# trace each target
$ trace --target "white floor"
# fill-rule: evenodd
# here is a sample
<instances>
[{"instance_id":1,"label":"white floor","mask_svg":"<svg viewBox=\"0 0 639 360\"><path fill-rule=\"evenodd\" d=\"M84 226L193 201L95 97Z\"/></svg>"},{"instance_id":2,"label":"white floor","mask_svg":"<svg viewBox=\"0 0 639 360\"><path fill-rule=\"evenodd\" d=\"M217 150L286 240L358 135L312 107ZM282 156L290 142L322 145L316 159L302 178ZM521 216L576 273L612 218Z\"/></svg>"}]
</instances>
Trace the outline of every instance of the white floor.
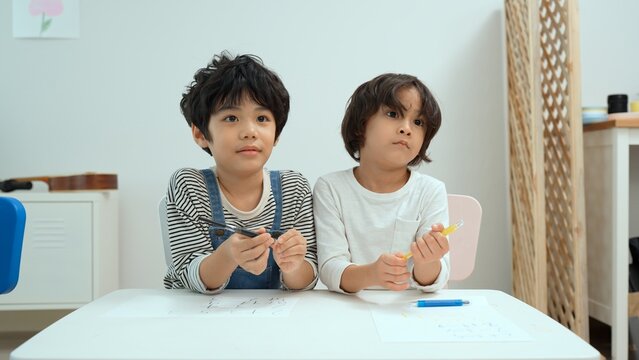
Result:
<instances>
[{"instance_id":1,"label":"white floor","mask_svg":"<svg viewBox=\"0 0 639 360\"><path fill-rule=\"evenodd\" d=\"M13 350L36 334L32 332L18 332L14 333L10 332L0 332L0 360L9 360L9 355Z\"/></svg>"}]
</instances>

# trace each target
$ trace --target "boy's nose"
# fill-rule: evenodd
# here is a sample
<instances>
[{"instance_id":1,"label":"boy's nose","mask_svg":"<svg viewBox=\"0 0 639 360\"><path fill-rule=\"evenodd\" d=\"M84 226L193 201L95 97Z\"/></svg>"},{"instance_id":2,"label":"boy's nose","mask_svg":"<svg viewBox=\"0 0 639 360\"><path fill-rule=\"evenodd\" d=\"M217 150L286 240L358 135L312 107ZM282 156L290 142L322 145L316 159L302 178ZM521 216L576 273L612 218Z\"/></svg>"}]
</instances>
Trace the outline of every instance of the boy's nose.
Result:
<instances>
[{"instance_id":1,"label":"boy's nose","mask_svg":"<svg viewBox=\"0 0 639 360\"><path fill-rule=\"evenodd\" d=\"M398 130L399 129L399 134L410 135L411 135L410 124L409 120L405 119L400 123Z\"/></svg>"},{"instance_id":2,"label":"boy's nose","mask_svg":"<svg viewBox=\"0 0 639 360\"><path fill-rule=\"evenodd\" d=\"M256 138L257 131L254 125L250 123L247 123L242 129L240 134L241 138L246 139L252 138Z\"/></svg>"}]
</instances>

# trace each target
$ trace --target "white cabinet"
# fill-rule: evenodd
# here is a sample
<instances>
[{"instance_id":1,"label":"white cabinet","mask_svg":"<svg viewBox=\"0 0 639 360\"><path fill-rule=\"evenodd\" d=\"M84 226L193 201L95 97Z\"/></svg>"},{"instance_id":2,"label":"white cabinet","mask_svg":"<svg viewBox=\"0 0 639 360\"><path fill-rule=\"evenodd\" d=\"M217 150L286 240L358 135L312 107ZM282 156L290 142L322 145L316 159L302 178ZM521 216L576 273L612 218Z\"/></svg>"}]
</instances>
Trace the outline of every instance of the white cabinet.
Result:
<instances>
[{"instance_id":1,"label":"white cabinet","mask_svg":"<svg viewBox=\"0 0 639 360\"><path fill-rule=\"evenodd\" d=\"M634 154L639 147L639 116L635 113L611 114L608 121L584 126L584 157L586 205L586 223L587 227L589 312L592 317L610 325L612 334L612 356L616 359L626 359L628 354L628 319L629 245L628 240L631 233L638 230L636 207L637 198L632 198L636 185L639 181L636 177L639 162Z\"/></svg>"},{"instance_id":2,"label":"white cabinet","mask_svg":"<svg viewBox=\"0 0 639 360\"><path fill-rule=\"evenodd\" d=\"M105 294L118 288L118 200L116 191L95 191L44 193L20 191L0 195L15 197L23 203L27 216L18 284L13 291L0 297L0 310L72 309L77 308Z\"/></svg>"}]
</instances>

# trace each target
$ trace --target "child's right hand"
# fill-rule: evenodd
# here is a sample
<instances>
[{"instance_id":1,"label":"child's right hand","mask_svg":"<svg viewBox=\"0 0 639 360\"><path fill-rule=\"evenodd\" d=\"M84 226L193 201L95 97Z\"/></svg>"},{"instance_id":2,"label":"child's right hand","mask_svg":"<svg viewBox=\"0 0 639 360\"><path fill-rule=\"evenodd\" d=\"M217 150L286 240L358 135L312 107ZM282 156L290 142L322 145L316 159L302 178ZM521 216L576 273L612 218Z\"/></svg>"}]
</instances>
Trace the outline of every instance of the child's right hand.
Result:
<instances>
[{"instance_id":1,"label":"child's right hand","mask_svg":"<svg viewBox=\"0 0 639 360\"><path fill-rule=\"evenodd\" d=\"M410 273L408 272L407 261L400 252L396 254L382 254L373 264L372 262L373 276L376 284L391 290L399 291L407 289L410 285L408 281L410 277Z\"/></svg>"},{"instance_id":2,"label":"child's right hand","mask_svg":"<svg viewBox=\"0 0 639 360\"><path fill-rule=\"evenodd\" d=\"M245 270L255 275L261 274L266 268L270 252L270 247L274 241L269 233L263 228L257 230L259 235L252 238L236 233L230 236L225 242L229 246L228 250L231 257L237 264Z\"/></svg>"}]
</instances>

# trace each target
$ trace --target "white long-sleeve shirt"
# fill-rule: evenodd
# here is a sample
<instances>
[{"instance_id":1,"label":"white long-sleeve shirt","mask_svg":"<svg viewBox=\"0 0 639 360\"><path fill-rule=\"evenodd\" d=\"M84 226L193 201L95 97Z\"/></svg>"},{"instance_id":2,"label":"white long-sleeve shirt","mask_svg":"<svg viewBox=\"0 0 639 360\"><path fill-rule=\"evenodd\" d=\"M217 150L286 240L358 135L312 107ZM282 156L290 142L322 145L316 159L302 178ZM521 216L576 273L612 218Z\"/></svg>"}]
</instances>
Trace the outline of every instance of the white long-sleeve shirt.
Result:
<instances>
[{"instance_id":1,"label":"white long-sleeve shirt","mask_svg":"<svg viewBox=\"0 0 639 360\"><path fill-rule=\"evenodd\" d=\"M352 168L323 176L319 178L314 188L313 197L320 279L331 291L344 292L340 287L341 278L344 270L352 264L361 265L375 262L382 253L409 252L411 242L429 232L433 224L439 223L448 226L448 208L447 195L444 183L430 176L412 171L406 184L397 191L390 193L375 193L363 187L356 179ZM433 292L446 285L449 275L449 256L447 253L441 260L441 271L434 283L427 286L421 286L412 278L411 285L426 292ZM412 275L412 261L409 269Z\"/></svg>"}]
</instances>

